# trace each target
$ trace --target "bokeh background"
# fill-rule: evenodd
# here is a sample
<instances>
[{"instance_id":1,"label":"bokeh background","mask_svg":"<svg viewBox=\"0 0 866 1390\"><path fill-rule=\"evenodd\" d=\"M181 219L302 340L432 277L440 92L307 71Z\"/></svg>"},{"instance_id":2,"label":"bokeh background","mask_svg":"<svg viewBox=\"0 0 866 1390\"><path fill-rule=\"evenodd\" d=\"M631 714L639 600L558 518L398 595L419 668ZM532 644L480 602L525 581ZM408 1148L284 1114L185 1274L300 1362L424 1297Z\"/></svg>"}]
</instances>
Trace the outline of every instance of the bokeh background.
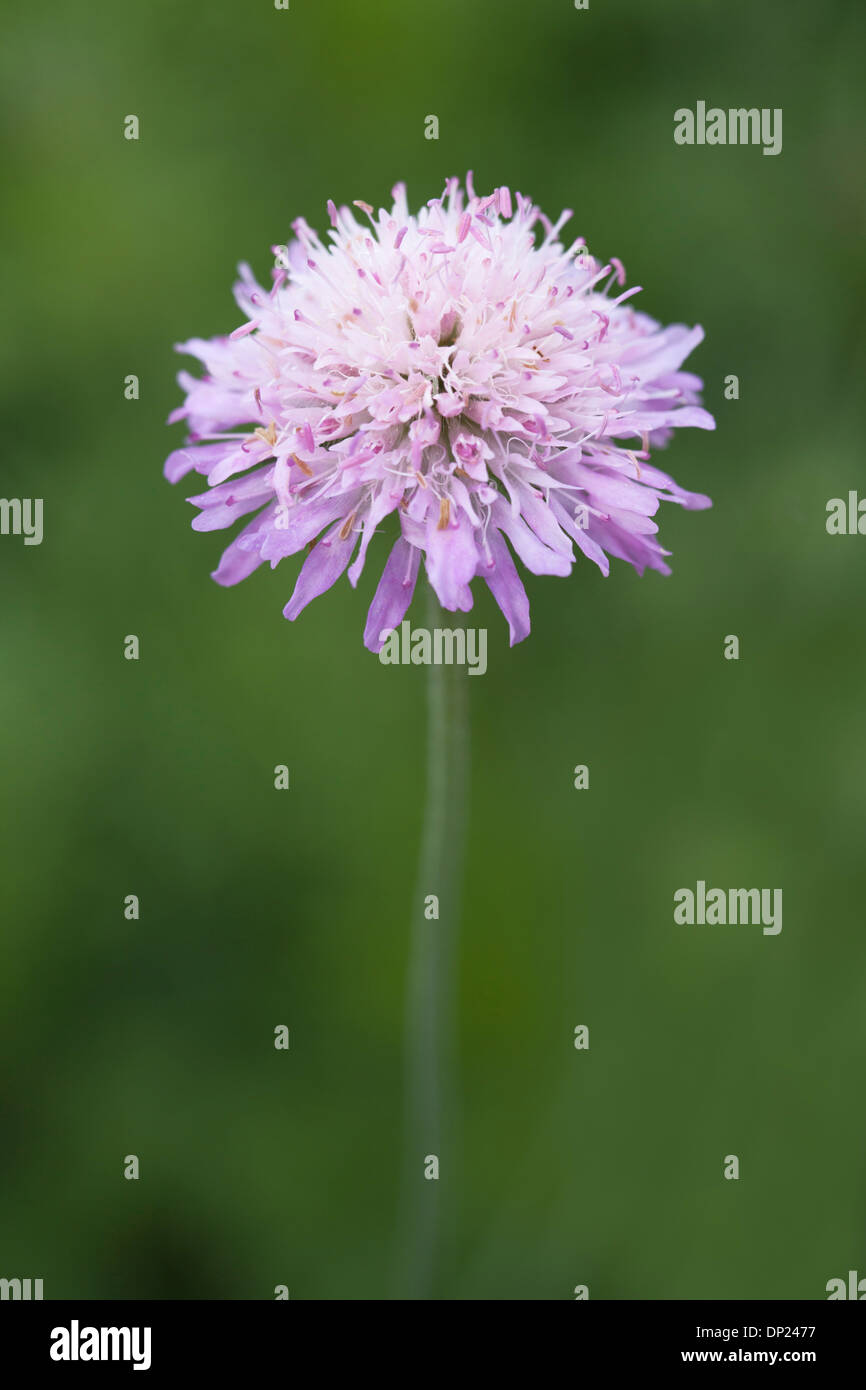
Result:
<instances>
[{"instance_id":1,"label":"bokeh background","mask_svg":"<svg viewBox=\"0 0 866 1390\"><path fill-rule=\"evenodd\" d=\"M567 0L294 0L284 13L264 1L50 4L7 11L0 63L7 185L2 230L2 496L45 498L43 546L1 537L3 830L0 840L0 1276L43 1277L46 1297L243 1298L391 1298L399 1219L404 974L424 789L424 670L382 667L360 642L376 564L355 593L345 579L290 626L281 618L296 562L224 592L209 579L225 537L190 532L191 507L160 476L164 456L184 438L165 418L180 401L173 342L235 327L234 266L246 258L263 277L297 214L324 229L326 200L384 202L399 177L417 206L470 167L481 190L509 182L554 214L567 205L596 254L620 256L656 318L704 324L708 338L688 365L703 376L717 434L683 430L663 460L683 485L714 496L711 513L663 512L674 577L578 564L571 580L529 578L534 633L515 651L483 586L472 621L490 628L489 674L471 682L473 763L459 991L461 1141L441 1177L454 1232L434 1292L446 1299L568 1299L579 1282L597 1299L816 1298L851 1267L866 1275L866 1004L863 538L826 535L826 500L866 486L863 463L864 7L808 0L595 0L581 13ZM674 145L673 111L697 103L784 108L784 153ZM785 929L676 927L672 892L701 878L713 885L782 887ZM276 763L291 766L291 791L273 790ZM574 764L590 765L590 790L573 790ZM740 635L740 662L722 659L726 634ZM276 1024L291 1027L290 1052L273 1050ZM576 1024L590 1025L589 1053L572 1048ZM141 896L141 921L123 920L128 893ZM740 1155L740 1181L722 1179L727 1153ZM140 662L122 659L128 633L141 637ZM125 374L141 377L141 399L124 400ZM122 1178L127 1153L141 1158L139 1182ZM139 143L122 138L128 113L141 120ZM740 400L723 399L726 374L740 376ZM440 140L424 140L426 115L440 117Z\"/></svg>"}]
</instances>

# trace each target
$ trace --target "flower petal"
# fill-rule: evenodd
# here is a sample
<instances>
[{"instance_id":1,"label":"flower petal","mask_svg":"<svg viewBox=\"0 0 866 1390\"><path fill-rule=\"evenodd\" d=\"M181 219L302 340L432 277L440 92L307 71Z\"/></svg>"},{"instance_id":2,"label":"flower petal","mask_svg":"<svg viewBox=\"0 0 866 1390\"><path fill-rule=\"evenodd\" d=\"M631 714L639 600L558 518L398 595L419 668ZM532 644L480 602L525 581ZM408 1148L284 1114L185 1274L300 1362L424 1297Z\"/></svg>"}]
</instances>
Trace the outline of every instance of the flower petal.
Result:
<instances>
[{"instance_id":1,"label":"flower petal","mask_svg":"<svg viewBox=\"0 0 866 1390\"><path fill-rule=\"evenodd\" d=\"M357 537L351 532L344 540L339 537L340 524L333 527L326 537L317 543L304 562L290 600L283 609L283 616L293 622L300 613L314 598L318 597L332 587L348 565Z\"/></svg>"},{"instance_id":2,"label":"flower petal","mask_svg":"<svg viewBox=\"0 0 866 1390\"><path fill-rule=\"evenodd\" d=\"M364 645L371 651L379 653L383 643L383 633L396 628L403 619L413 596L419 567L421 552L417 547L411 545L401 536L393 546L382 574L369 610L364 635Z\"/></svg>"},{"instance_id":3,"label":"flower petal","mask_svg":"<svg viewBox=\"0 0 866 1390\"><path fill-rule=\"evenodd\" d=\"M500 533L492 528L488 533L487 544L493 560L493 566L484 566L480 572L508 623L511 647L524 639L530 633L530 616L529 601L507 546Z\"/></svg>"}]
</instances>

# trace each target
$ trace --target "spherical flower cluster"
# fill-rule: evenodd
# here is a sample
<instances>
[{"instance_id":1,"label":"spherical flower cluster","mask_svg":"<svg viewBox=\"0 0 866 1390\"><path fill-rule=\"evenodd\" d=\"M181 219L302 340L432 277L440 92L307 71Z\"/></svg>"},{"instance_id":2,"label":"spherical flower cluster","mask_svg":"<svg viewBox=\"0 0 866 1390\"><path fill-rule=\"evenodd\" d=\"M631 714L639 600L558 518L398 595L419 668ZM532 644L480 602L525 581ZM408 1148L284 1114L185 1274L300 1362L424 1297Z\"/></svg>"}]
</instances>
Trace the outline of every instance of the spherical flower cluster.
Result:
<instances>
[{"instance_id":1,"label":"spherical flower cluster","mask_svg":"<svg viewBox=\"0 0 866 1390\"><path fill-rule=\"evenodd\" d=\"M267 563L308 550L284 614L292 620L346 571L356 585L375 533L391 529L391 547L368 614L364 642L375 652L409 607L421 561L444 609L469 611L473 578L484 579L507 620L513 645L529 633L529 603L511 552L534 574L567 575L579 551L607 575L610 556L669 574L653 517L663 499L694 509L711 505L707 497L686 491L649 462L651 448L666 444L675 426L715 427L697 401L701 380L679 368L704 335L700 327L662 326L633 307L621 263L600 264L579 239L566 247L559 238L570 212L552 224L528 199L505 188L477 198L468 177L466 196L455 178L415 216L409 212L404 187L394 188L391 210L329 208L331 230L327 244L301 219L294 224L294 243L277 252L272 288L266 292L243 265L235 296L246 321L228 336L178 346L204 363L205 376L179 375L187 400L169 419L188 422L188 445L170 455L164 471L173 483L193 469L206 476L209 490L189 499L199 510L192 527L210 532L254 514L227 548L213 578L232 585Z\"/></svg>"}]
</instances>

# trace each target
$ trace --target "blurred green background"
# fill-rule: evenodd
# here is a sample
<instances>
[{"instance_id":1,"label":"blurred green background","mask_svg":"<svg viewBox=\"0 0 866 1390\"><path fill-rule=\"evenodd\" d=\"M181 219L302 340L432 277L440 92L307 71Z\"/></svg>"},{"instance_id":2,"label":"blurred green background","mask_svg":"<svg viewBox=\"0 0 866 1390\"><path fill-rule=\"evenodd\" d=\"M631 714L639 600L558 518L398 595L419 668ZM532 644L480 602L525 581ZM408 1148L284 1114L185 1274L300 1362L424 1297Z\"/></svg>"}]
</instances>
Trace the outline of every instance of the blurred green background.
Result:
<instances>
[{"instance_id":1,"label":"blurred green background","mask_svg":"<svg viewBox=\"0 0 866 1390\"><path fill-rule=\"evenodd\" d=\"M717 434L683 430L659 462L716 503L708 514L660 513L673 578L579 563L571 580L528 577L534 632L510 652L503 620L479 584L472 623L490 628L490 671L472 686L472 788L459 980L461 1149L444 1160L440 1191L456 1232L435 1289L449 1299L568 1299L585 1282L592 1298L824 1298L827 1279L866 1267L866 1018L863 538L827 536L824 505L864 480L862 414L864 361L863 6L805 1L595 0L581 13L567 0L314 0L117 5L93 1L7 11L0 67L7 171L2 243L3 496L45 498L45 543L0 537L4 823L0 851L0 1049L0 1277L43 1277L46 1297L253 1298L388 1299L399 1232L403 993L424 785L425 671L381 666L360 641L381 549L354 593L345 579L291 626L280 617L298 566L291 560L225 592L208 579L227 537L192 534L186 488L162 481L162 459L184 436L164 420L180 401L174 341L233 329L235 263L246 258L264 278L296 215L325 230L325 200L383 202L401 177L415 207L471 167L481 191L509 182L554 215L567 205L595 253L622 257L643 309L664 321L702 322L708 338L687 365L704 377ZM697 103L784 108L784 153L674 145L673 111ZM672 893L702 878L712 885L782 887L785 929L676 927ZM273 790L276 763L291 767L290 792ZM590 790L573 790L574 764L590 765ZM141 637L140 662L122 659L127 633ZM722 659L727 633L741 637L740 662ZM123 920L128 893L141 896L141 921ZM722 1179L727 1153L740 1155L740 1181ZM291 1027L291 1051L273 1050L278 1023ZM123 1180L127 1153L140 1156L141 1180ZM126 374L140 375L141 400L124 400ZM590 1025L589 1053L571 1045L578 1023ZM122 138L128 113L141 120L139 143ZM740 376L740 400L723 399L726 374ZM440 117L440 140L424 140L426 115Z\"/></svg>"}]
</instances>

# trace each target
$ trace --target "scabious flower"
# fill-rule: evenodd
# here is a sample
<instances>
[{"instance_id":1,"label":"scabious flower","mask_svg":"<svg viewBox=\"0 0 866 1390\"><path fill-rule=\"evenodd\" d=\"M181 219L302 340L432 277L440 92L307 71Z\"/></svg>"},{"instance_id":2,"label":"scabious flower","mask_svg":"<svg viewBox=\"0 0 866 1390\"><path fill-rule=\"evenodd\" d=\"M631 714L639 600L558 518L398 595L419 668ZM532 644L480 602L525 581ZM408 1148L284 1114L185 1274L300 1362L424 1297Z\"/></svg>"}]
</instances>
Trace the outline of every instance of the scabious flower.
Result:
<instances>
[{"instance_id":1,"label":"scabious flower","mask_svg":"<svg viewBox=\"0 0 866 1390\"><path fill-rule=\"evenodd\" d=\"M189 499L200 511L191 525L200 532L221 529L255 513L228 547L212 577L227 586L304 549L308 551L284 615L292 620L346 571L356 585L373 535L389 527L396 532L367 617L364 643L377 652L387 631L399 625L411 601L421 561L444 609L469 611L473 578L484 579L508 622L512 645L529 634L529 603L511 552L534 574L567 575L579 551L607 575L610 556L669 574L653 517L662 499L695 509L711 505L708 497L686 491L649 462L650 449L667 443L675 426L715 427L697 400L702 381L679 368L704 335L701 327L662 326L633 307L620 261L596 262L581 238L567 246L559 239L569 211L552 224L528 199L505 188L477 198L469 175L465 194L455 178L416 215L410 214L403 185L395 187L391 211L356 203L365 220L329 202L331 230L327 244L301 218L291 247L278 249L269 292L242 266L235 296L246 321L227 337L190 340L177 349L203 361L205 377L178 376L187 400L169 419L188 421L189 445L169 455L164 472L175 483L193 469L207 477L208 490Z\"/></svg>"}]
</instances>

